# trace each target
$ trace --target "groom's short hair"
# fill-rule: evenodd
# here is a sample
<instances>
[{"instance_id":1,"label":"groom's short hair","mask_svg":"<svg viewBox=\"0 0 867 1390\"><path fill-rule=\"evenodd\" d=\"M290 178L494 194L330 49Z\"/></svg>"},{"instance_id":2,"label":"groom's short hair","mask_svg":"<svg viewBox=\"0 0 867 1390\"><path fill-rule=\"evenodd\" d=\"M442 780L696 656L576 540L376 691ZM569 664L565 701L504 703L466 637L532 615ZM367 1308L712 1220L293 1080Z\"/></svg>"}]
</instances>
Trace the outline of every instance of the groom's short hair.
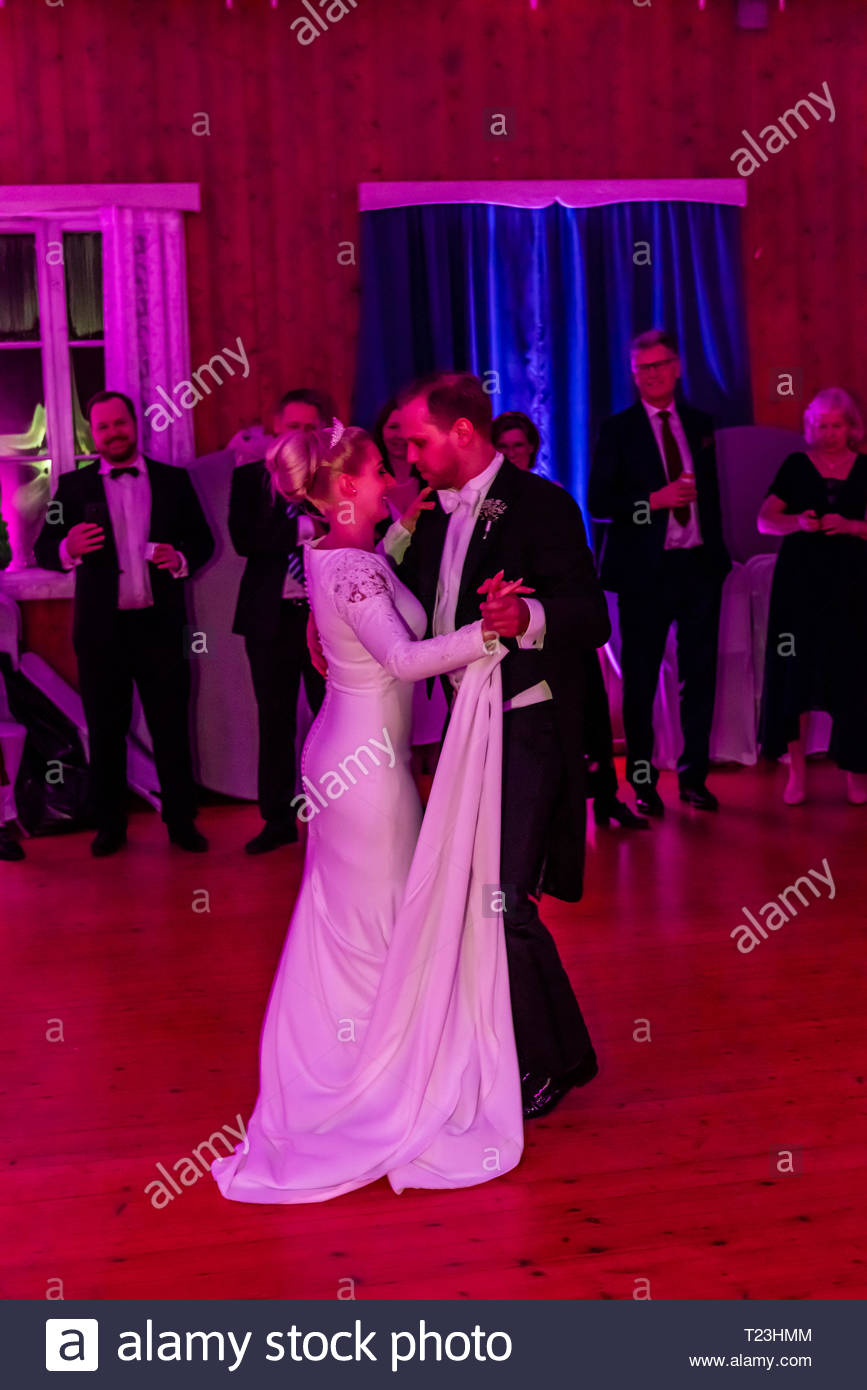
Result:
<instances>
[{"instance_id":1,"label":"groom's short hair","mask_svg":"<svg viewBox=\"0 0 867 1390\"><path fill-rule=\"evenodd\" d=\"M443 433L447 433L458 419L464 418L470 421L475 431L486 439L490 438L493 415L491 399L479 378L469 373L438 372L419 379L399 395L398 404L402 406L420 396L425 398L428 414Z\"/></svg>"}]
</instances>

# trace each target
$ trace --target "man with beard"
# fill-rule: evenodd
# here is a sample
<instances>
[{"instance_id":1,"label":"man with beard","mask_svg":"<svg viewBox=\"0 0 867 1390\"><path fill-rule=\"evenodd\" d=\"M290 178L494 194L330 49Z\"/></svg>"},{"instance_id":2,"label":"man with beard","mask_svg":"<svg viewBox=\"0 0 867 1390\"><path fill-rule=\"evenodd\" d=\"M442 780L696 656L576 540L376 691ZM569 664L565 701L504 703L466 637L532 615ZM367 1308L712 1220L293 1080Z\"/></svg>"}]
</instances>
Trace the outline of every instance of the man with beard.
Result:
<instances>
[{"instance_id":1,"label":"man with beard","mask_svg":"<svg viewBox=\"0 0 867 1390\"><path fill-rule=\"evenodd\" d=\"M133 686L137 688L151 735L162 800L162 814L171 842L189 852L205 852L208 842L194 825L196 809L188 723L191 674L184 645L185 581L212 556L214 541L186 470L145 458L139 451L136 413L129 398L115 391L101 391L88 403L87 414L100 463L63 475L36 546L38 564L51 569L75 569L74 642L90 746L90 794L97 832L90 849L96 858L113 854L125 844L127 824L126 741L131 718Z\"/></svg>"},{"instance_id":2,"label":"man with beard","mask_svg":"<svg viewBox=\"0 0 867 1390\"><path fill-rule=\"evenodd\" d=\"M583 890L585 814L583 723L586 660L608 638L610 629L604 595L595 575L579 508L567 492L504 459L491 441L491 400L476 376L443 373L414 384L399 399L409 460L437 495L439 505L421 514L398 573L428 612L428 636L450 632L479 616L479 583L497 570L531 588L533 597L488 592L480 610L510 650L502 664L503 732L501 863L503 918L524 1116L532 1119L548 1113L572 1087L584 1085L597 1073L596 1057L584 1019L553 939L539 916L538 899L543 891L574 903ZM462 675L453 672L443 679L450 695Z\"/></svg>"}]
</instances>

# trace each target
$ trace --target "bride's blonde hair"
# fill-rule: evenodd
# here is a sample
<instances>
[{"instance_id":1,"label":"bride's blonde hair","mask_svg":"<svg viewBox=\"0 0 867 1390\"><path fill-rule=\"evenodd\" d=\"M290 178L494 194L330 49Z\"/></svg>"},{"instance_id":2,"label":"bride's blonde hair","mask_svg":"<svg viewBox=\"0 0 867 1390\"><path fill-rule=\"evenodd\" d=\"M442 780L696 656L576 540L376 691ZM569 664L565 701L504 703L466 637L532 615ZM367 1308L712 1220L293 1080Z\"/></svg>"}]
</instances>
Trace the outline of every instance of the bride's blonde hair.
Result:
<instances>
[{"instance_id":1,"label":"bride's blonde hair","mask_svg":"<svg viewBox=\"0 0 867 1390\"><path fill-rule=\"evenodd\" d=\"M306 498L319 507L330 498L333 481L342 472L356 477L362 470L369 448L376 447L370 435L358 427L345 428L335 444L331 443L333 429L329 427L313 431L295 431L278 436L267 449L265 461L275 491L291 502L298 502Z\"/></svg>"}]
</instances>

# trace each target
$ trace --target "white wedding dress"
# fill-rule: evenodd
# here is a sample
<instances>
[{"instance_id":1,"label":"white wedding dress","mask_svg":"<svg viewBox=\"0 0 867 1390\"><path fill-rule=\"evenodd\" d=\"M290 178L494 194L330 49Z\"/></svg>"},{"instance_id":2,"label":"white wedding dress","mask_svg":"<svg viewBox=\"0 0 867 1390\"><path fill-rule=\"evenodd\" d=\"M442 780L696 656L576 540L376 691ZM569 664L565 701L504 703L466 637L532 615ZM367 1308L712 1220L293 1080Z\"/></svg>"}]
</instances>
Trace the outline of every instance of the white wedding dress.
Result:
<instances>
[{"instance_id":1,"label":"white wedding dress","mask_svg":"<svg viewBox=\"0 0 867 1390\"><path fill-rule=\"evenodd\" d=\"M324 1201L387 1175L393 1189L467 1187L493 1178L518 1164L523 1144L520 1085L514 1041L502 917L498 909L502 719L500 663L506 651L496 639L485 646L480 622L424 642L424 609L379 554L349 549L321 550L314 543L305 552L309 597L328 665L327 695L301 755L305 800L298 809L309 830L303 879L265 1016L260 1049L260 1093L241 1146L211 1166L223 1196L256 1204ZM413 681L466 666L424 818L408 765Z\"/></svg>"}]
</instances>

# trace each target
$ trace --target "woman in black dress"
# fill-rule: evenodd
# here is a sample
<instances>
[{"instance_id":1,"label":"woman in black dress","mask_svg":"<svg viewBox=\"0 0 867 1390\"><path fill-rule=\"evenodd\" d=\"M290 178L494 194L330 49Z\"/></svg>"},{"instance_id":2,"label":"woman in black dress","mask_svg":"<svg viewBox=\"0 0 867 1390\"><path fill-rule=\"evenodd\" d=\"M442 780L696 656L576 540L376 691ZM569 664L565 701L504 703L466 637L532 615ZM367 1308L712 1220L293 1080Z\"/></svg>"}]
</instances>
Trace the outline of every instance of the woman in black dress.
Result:
<instances>
[{"instance_id":1,"label":"woman in black dress","mask_svg":"<svg viewBox=\"0 0 867 1390\"><path fill-rule=\"evenodd\" d=\"M776 759L788 750L791 765L783 799L790 806L806 800L805 730L810 710L826 711L833 717L830 755L847 774L849 802L867 804L867 478L867 454L858 451L864 430L857 408L846 392L833 388L818 394L805 411L806 451L790 454L780 467L759 513L758 528L761 533L785 536L775 567L770 605L760 736L763 754Z\"/></svg>"}]
</instances>

